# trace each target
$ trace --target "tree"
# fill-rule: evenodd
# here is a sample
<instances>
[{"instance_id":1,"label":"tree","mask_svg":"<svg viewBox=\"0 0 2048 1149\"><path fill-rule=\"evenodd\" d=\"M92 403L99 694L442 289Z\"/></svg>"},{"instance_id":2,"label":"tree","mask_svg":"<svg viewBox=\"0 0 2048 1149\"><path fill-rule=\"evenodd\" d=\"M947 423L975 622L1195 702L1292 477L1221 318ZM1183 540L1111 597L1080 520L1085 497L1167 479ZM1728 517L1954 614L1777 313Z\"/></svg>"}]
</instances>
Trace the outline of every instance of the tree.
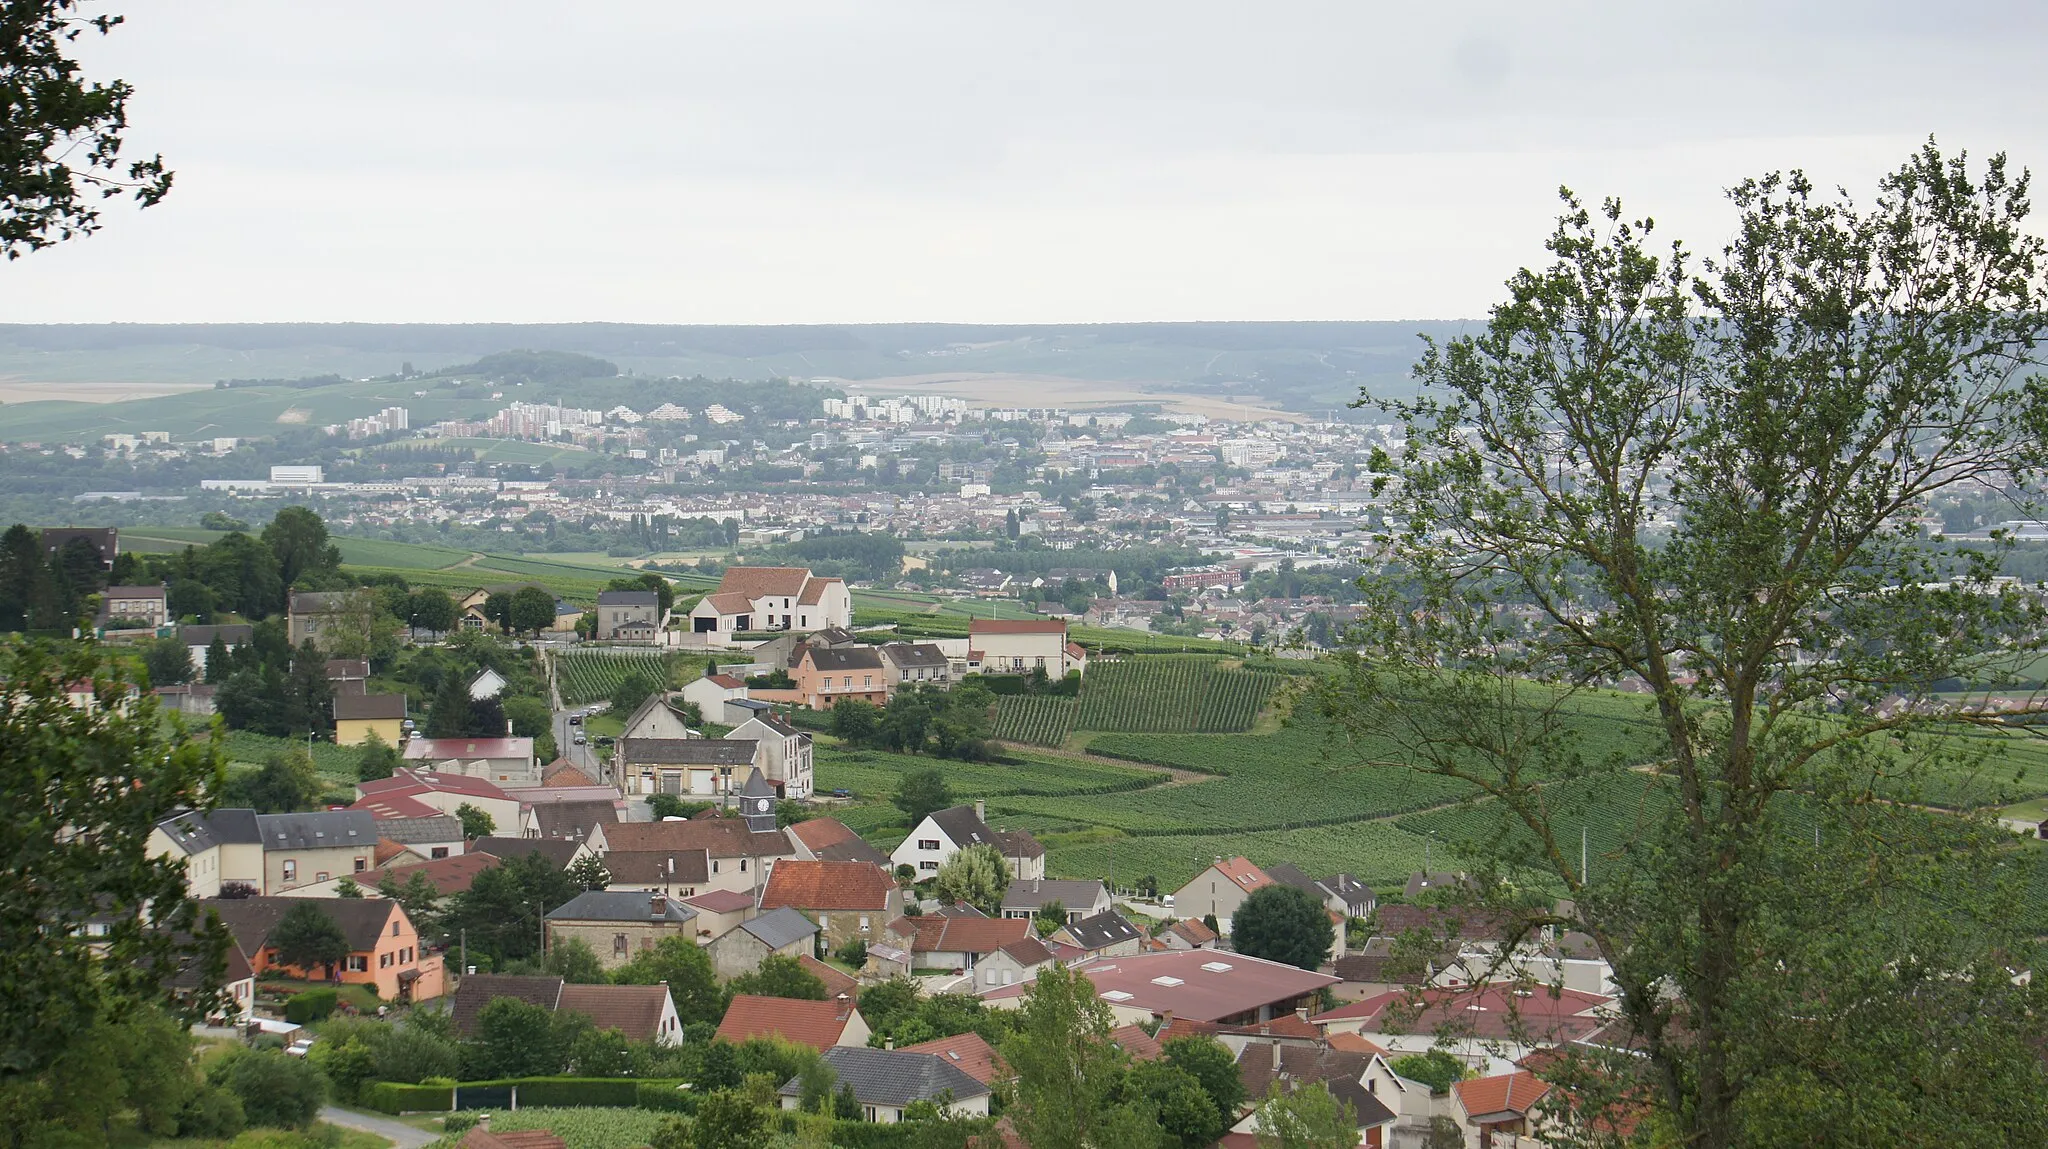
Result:
<instances>
[{"instance_id":1,"label":"tree","mask_svg":"<svg viewBox=\"0 0 2048 1149\"><path fill-rule=\"evenodd\" d=\"M513 593L508 610L512 628L515 632L536 634L553 626L556 616L554 595L541 588L530 586L521 588Z\"/></svg>"},{"instance_id":2,"label":"tree","mask_svg":"<svg viewBox=\"0 0 2048 1149\"><path fill-rule=\"evenodd\" d=\"M217 632L208 645L205 663L203 670L204 682L210 685L217 685L224 681L231 672L231 657L227 644Z\"/></svg>"},{"instance_id":3,"label":"tree","mask_svg":"<svg viewBox=\"0 0 2048 1149\"><path fill-rule=\"evenodd\" d=\"M440 925L442 914L440 907L441 897L439 890L420 868L412 868L404 882L400 882L394 873L387 872L379 883L379 893L384 897L398 902L420 938L424 942L439 938L442 932Z\"/></svg>"},{"instance_id":4,"label":"tree","mask_svg":"<svg viewBox=\"0 0 2048 1149\"><path fill-rule=\"evenodd\" d=\"M232 1092L240 1101L248 1122L251 1126L299 1129L310 1126L327 1096L326 1083L319 1070L306 1059L287 1055L281 1051L237 1048L212 1063L208 1070L208 1081Z\"/></svg>"},{"instance_id":5,"label":"tree","mask_svg":"<svg viewBox=\"0 0 2048 1149\"><path fill-rule=\"evenodd\" d=\"M155 640L144 647L143 658L150 684L155 687L179 685L189 682L193 672L189 649L182 640L172 637Z\"/></svg>"},{"instance_id":6,"label":"tree","mask_svg":"<svg viewBox=\"0 0 2048 1149\"><path fill-rule=\"evenodd\" d=\"M512 595L506 592L496 591L488 594L480 611L486 620L497 625L503 632L509 634L513 632L512 617Z\"/></svg>"},{"instance_id":7,"label":"tree","mask_svg":"<svg viewBox=\"0 0 2048 1149\"><path fill-rule=\"evenodd\" d=\"M340 564L340 552L330 541L328 529L318 514L305 507L288 506L281 509L261 533L262 542L272 553L276 560L279 578L286 589L292 588L307 576L334 571Z\"/></svg>"},{"instance_id":8,"label":"tree","mask_svg":"<svg viewBox=\"0 0 2048 1149\"><path fill-rule=\"evenodd\" d=\"M2048 460L2048 396L2029 373L2043 327L2041 241L2026 231L2029 179L1940 154L1932 142L1883 181L1873 207L1820 191L1802 174L1770 174L1735 186L1733 239L1717 258L1695 266L1679 247L1661 256L1614 201L1591 213L1568 193L1546 267L1518 272L1483 332L1425 350L1420 399L1382 404L1406 425L1403 452L1374 458L1392 532L1386 574L1367 575L1361 645L1330 703L1353 730L1387 747L1380 761L1458 781L1501 815L1467 851L1501 877L1529 876L1564 893L1569 914L1518 911L1505 883L1487 883L1476 896L1512 913L1515 934L1549 926L1583 931L1614 968L1622 1023L1642 1057L1635 1082L1674 1142L1711 1149L1746 1143L1887 1139L1898 1112L1944 1110L1950 1141L1996 1143L2048 1125L2042 1063L2027 1046L2041 991L1990 972L2032 945L2001 844L1978 824L1905 806L1928 777L1953 776L2039 706L1940 695L1947 682L1999 681L2042 646L2043 616L1996 583L2001 547L1959 548L1918 526L1931 501L1981 485L2022 487ZM1587 688L1610 683L1639 691L1652 773L1604 772L1602 795L1645 812L1580 861L1585 806L1551 801L1543 781L1620 765L1589 750L1573 717ZM1865 1113L1852 1134L1824 1114Z\"/></svg>"},{"instance_id":9,"label":"tree","mask_svg":"<svg viewBox=\"0 0 2048 1149\"><path fill-rule=\"evenodd\" d=\"M426 736L430 738L452 738L465 736L469 728L472 700L463 677L455 673L444 674L429 706L426 725Z\"/></svg>"},{"instance_id":10,"label":"tree","mask_svg":"<svg viewBox=\"0 0 2048 1149\"><path fill-rule=\"evenodd\" d=\"M158 203L170 190L172 175L159 155L122 162L131 85L121 80L89 81L66 51L87 28L104 35L124 21L119 15L75 16L76 0L32 0L10 8L0 30L0 151L0 248L10 260L68 239L91 234L100 227L98 200L125 194L145 208Z\"/></svg>"},{"instance_id":11,"label":"tree","mask_svg":"<svg viewBox=\"0 0 2048 1149\"><path fill-rule=\"evenodd\" d=\"M689 938L671 937L662 940L651 949L638 952L630 962L614 971L614 980L620 984L667 984L682 1023L720 1021L724 1012L725 998L706 952Z\"/></svg>"},{"instance_id":12,"label":"tree","mask_svg":"<svg viewBox=\"0 0 2048 1149\"><path fill-rule=\"evenodd\" d=\"M979 844L959 850L941 866L934 883L934 894L940 901L948 904L964 902L992 917L1000 915L1002 899L1009 883L1009 873L1002 855L993 845Z\"/></svg>"},{"instance_id":13,"label":"tree","mask_svg":"<svg viewBox=\"0 0 2048 1149\"><path fill-rule=\"evenodd\" d=\"M1307 892L1290 886L1275 884L1255 889L1232 915L1231 946L1239 952L1313 971L1326 961L1335 939L1335 929L1323 904Z\"/></svg>"},{"instance_id":14,"label":"tree","mask_svg":"<svg viewBox=\"0 0 2048 1149\"><path fill-rule=\"evenodd\" d=\"M403 766L403 760L398 750L386 743L376 732L371 731L365 740L359 753L357 771L359 781L366 782L390 778L398 767Z\"/></svg>"},{"instance_id":15,"label":"tree","mask_svg":"<svg viewBox=\"0 0 2048 1149\"><path fill-rule=\"evenodd\" d=\"M759 969L733 978L729 985L731 993L807 1000L826 1000L827 994L823 980L806 970L795 957L772 955L763 959Z\"/></svg>"},{"instance_id":16,"label":"tree","mask_svg":"<svg viewBox=\"0 0 2048 1149\"><path fill-rule=\"evenodd\" d=\"M1027 990L1018 1013L1018 1032L1001 1046L1004 1061L1015 1075L1015 1097L1008 1113L1023 1141L1037 1149L1092 1149L1103 1146L1148 1146L1158 1141L1145 1114L1119 1100L1125 1072L1125 1057L1109 1038L1113 1022L1108 1006L1096 996L1093 984L1084 976L1055 963L1042 970Z\"/></svg>"},{"instance_id":17,"label":"tree","mask_svg":"<svg viewBox=\"0 0 2048 1149\"><path fill-rule=\"evenodd\" d=\"M433 633L446 633L455 627L459 618L459 611L454 599L441 589L430 587L414 591L409 598L408 624L414 631L423 628Z\"/></svg>"},{"instance_id":18,"label":"tree","mask_svg":"<svg viewBox=\"0 0 2048 1149\"><path fill-rule=\"evenodd\" d=\"M642 705L656 690L656 684L643 674L636 672L626 676L614 689L610 700L612 712L622 718L630 715Z\"/></svg>"},{"instance_id":19,"label":"tree","mask_svg":"<svg viewBox=\"0 0 2048 1149\"><path fill-rule=\"evenodd\" d=\"M1197 1035L1169 1039L1161 1045L1166 1062L1192 1076L1211 1100L1217 1112L1226 1123L1232 1122L1246 1097L1243 1081L1234 1057L1228 1048L1212 1038Z\"/></svg>"},{"instance_id":20,"label":"tree","mask_svg":"<svg viewBox=\"0 0 2048 1149\"><path fill-rule=\"evenodd\" d=\"M477 1012L475 1036L464 1051L468 1070L485 1079L559 1074L568 1058L562 1028L556 1025L555 1016L548 1008L508 996L491 999Z\"/></svg>"},{"instance_id":21,"label":"tree","mask_svg":"<svg viewBox=\"0 0 2048 1149\"><path fill-rule=\"evenodd\" d=\"M573 984L603 984L609 979L599 958L587 943L577 938L565 938L551 943L545 964L547 971Z\"/></svg>"},{"instance_id":22,"label":"tree","mask_svg":"<svg viewBox=\"0 0 2048 1149\"><path fill-rule=\"evenodd\" d=\"M279 962L310 973L317 968L324 968L326 978L333 979L335 966L349 956L351 948L345 933L317 899L300 899L286 911L269 933L266 944L276 951Z\"/></svg>"},{"instance_id":23,"label":"tree","mask_svg":"<svg viewBox=\"0 0 2048 1149\"><path fill-rule=\"evenodd\" d=\"M526 854L477 873L469 888L453 896L443 928L450 933L466 930L471 951L490 957L494 963L530 958L539 952L543 915L573 899L580 890L564 872L540 854Z\"/></svg>"},{"instance_id":24,"label":"tree","mask_svg":"<svg viewBox=\"0 0 2048 1149\"><path fill-rule=\"evenodd\" d=\"M0 630L17 631L27 628L32 613L43 594L43 585L47 578L42 548L38 534L25 525L17 523L0 536Z\"/></svg>"},{"instance_id":25,"label":"tree","mask_svg":"<svg viewBox=\"0 0 2048 1149\"><path fill-rule=\"evenodd\" d=\"M323 787L311 759L302 747L293 746L289 751L271 753L257 770L231 776L224 790L224 796L231 804L254 809L259 813L285 813L306 810L313 806Z\"/></svg>"},{"instance_id":26,"label":"tree","mask_svg":"<svg viewBox=\"0 0 2048 1149\"><path fill-rule=\"evenodd\" d=\"M1187 1149L1201 1149L1214 1143L1228 1128L1228 1123L1200 1082L1193 1075L1165 1061L1153 1061L1134 1066L1128 1076L1125 1092L1149 1113L1153 1122L1167 1135L1172 1145Z\"/></svg>"},{"instance_id":27,"label":"tree","mask_svg":"<svg viewBox=\"0 0 2048 1149\"><path fill-rule=\"evenodd\" d=\"M705 1095L699 1105L693 1125L693 1144L696 1149L751 1149L765 1142L768 1121L766 1113L745 1096L732 1090L721 1090Z\"/></svg>"},{"instance_id":28,"label":"tree","mask_svg":"<svg viewBox=\"0 0 2048 1149\"><path fill-rule=\"evenodd\" d=\"M545 700L535 696L515 696L502 700L501 709L504 719L509 723L513 737L538 738L551 732L552 726L552 715Z\"/></svg>"},{"instance_id":29,"label":"tree","mask_svg":"<svg viewBox=\"0 0 2048 1149\"><path fill-rule=\"evenodd\" d=\"M904 774L891 801L907 815L913 828L934 812L949 808L954 804L954 799L942 773L937 768L925 768Z\"/></svg>"},{"instance_id":30,"label":"tree","mask_svg":"<svg viewBox=\"0 0 2048 1149\"><path fill-rule=\"evenodd\" d=\"M465 801L457 806L456 815L460 821L464 838L470 840L490 836L496 830L494 818L487 812Z\"/></svg>"},{"instance_id":31,"label":"tree","mask_svg":"<svg viewBox=\"0 0 2048 1149\"><path fill-rule=\"evenodd\" d=\"M850 745L862 746L875 744L881 728L881 710L871 703L856 699L842 698L832 706L832 733Z\"/></svg>"},{"instance_id":32,"label":"tree","mask_svg":"<svg viewBox=\"0 0 2048 1149\"><path fill-rule=\"evenodd\" d=\"M1323 1083L1319 1081L1300 1084L1291 1093L1285 1092L1276 1084L1274 1092L1257 1110L1255 1133L1259 1149L1352 1149L1360 1142L1356 1116L1349 1106L1336 1100Z\"/></svg>"},{"instance_id":33,"label":"tree","mask_svg":"<svg viewBox=\"0 0 2048 1149\"><path fill-rule=\"evenodd\" d=\"M1067 912L1062 902L1056 899L1040 906L1034 915L1034 928L1039 937L1047 937L1056 932L1066 924Z\"/></svg>"},{"instance_id":34,"label":"tree","mask_svg":"<svg viewBox=\"0 0 2048 1149\"><path fill-rule=\"evenodd\" d=\"M585 890L603 890L611 883L612 877L600 858L593 854L586 854L575 861L566 871L569 878Z\"/></svg>"},{"instance_id":35,"label":"tree","mask_svg":"<svg viewBox=\"0 0 2048 1149\"><path fill-rule=\"evenodd\" d=\"M365 896L360 886L351 877L343 877L336 882L335 889L335 897L349 899L360 899Z\"/></svg>"}]
</instances>

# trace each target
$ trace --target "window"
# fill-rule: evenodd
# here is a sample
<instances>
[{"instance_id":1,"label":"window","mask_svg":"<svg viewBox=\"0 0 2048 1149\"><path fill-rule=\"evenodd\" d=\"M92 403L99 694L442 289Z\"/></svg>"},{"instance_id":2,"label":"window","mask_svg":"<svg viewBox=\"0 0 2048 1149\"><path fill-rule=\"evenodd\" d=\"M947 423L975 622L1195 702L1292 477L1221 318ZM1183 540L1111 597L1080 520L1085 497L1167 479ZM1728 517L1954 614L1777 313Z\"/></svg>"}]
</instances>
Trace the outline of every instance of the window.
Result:
<instances>
[{"instance_id":1,"label":"window","mask_svg":"<svg viewBox=\"0 0 2048 1149\"><path fill-rule=\"evenodd\" d=\"M316 873L316 882L325 882L330 880L330 873L322 871Z\"/></svg>"},{"instance_id":2,"label":"window","mask_svg":"<svg viewBox=\"0 0 2048 1149\"><path fill-rule=\"evenodd\" d=\"M922 850L937 850L941 848L941 844L939 840L935 839L919 839L917 845L917 849Z\"/></svg>"},{"instance_id":3,"label":"window","mask_svg":"<svg viewBox=\"0 0 2048 1149\"><path fill-rule=\"evenodd\" d=\"M282 878L285 883L296 882L297 870L296 861L287 859L282 863Z\"/></svg>"},{"instance_id":4,"label":"window","mask_svg":"<svg viewBox=\"0 0 2048 1149\"><path fill-rule=\"evenodd\" d=\"M353 861L354 872L360 873L365 871L369 868L367 859L363 857L356 857Z\"/></svg>"},{"instance_id":5,"label":"window","mask_svg":"<svg viewBox=\"0 0 2048 1149\"><path fill-rule=\"evenodd\" d=\"M712 859L710 863L710 873L715 874L719 873L719 868L720 862L716 859Z\"/></svg>"},{"instance_id":6,"label":"window","mask_svg":"<svg viewBox=\"0 0 2048 1149\"><path fill-rule=\"evenodd\" d=\"M863 1119L868 1122L872 1123L877 1120L877 1110L875 1105L863 1105Z\"/></svg>"},{"instance_id":7,"label":"window","mask_svg":"<svg viewBox=\"0 0 2048 1149\"><path fill-rule=\"evenodd\" d=\"M864 932L870 931L870 917L867 915L859 915L858 927L859 931Z\"/></svg>"},{"instance_id":8,"label":"window","mask_svg":"<svg viewBox=\"0 0 2048 1149\"><path fill-rule=\"evenodd\" d=\"M413 947L407 947L402 951L401 962L409 964L414 960L414 951Z\"/></svg>"},{"instance_id":9,"label":"window","mask_svg":"<svg viewBox=\"0 0 2048 1149\"><path fill-rule=\"evenodd\" d=\"M615 933L612 942L612 948L613 956L619 958L627 957L629 951L629 943L626 933Z\"/></svg>"},{"instance_id":10,"label":"window","mask_svg":"<svg viewBox=\"0 0 2048 1149\"><path fill-rule=\"evenodd\" d=\"M430 853L431 858L437 860L449 857L449 847L432 847Z\"/></svg>"},{"instance_id":11,"label":"window","mask_svg":"<svg viewBox=\"0 0 2048 1149\"><path fill-rule=\"evenodd\" d=\"M388 953L379 954L379 968L388 968L392 963L393 954Z\"/></svg>"},{"instance_id":12,"label":"window","mask_svg":"<svg viewBox=\"0 0 2048 1149\"><path fill-rule=\"evenodd\" d=\"M920 870L927 871L937 871L940 867L938 862L928 860L920 862L919 866Z\"/></svg>"},{"instance_id":13,"label":"window","mask_svg":"<svg viewBox=\"0 0 2048 1149\"><path fill-rule=\"evenodd\" d=\"M362 955L350 955L347 961L347 969L352 972L366 972L368 967L366 957Z\"/></svg>"},{"instance_id":14,"label":"window","mask_svg":"<svg viewBox=\"0 0 2048 1149\"><path fill-rule=\"evenodd\" d=\"M820 932L829 931L829 915L825 914L820 914L817 922Z\"/></svg>"},{"instance_id":15,"label":"window","mask_svg":"<svg viewBox=\"0 0 2048 1149\"><path fill-rule=\"evenodd\" d=\"M400 924L395 920L391 925L391 936L396 937L400 935Z\"/></svg>"},{"instance_id":16,"label":"window","mask_svg":"<svg viewBox=\"0 0 2048 1149\"><path fill-rule=\"evenodd\" d=\"M999 984L998 979L998 971L990 968L986 973L985 981L987 985L992 986Z\"/></svg>"},{"instance_id":17,"label":"window","mask_svg":"<svg viewBox=\"0 0 2048 1149\"><path fill-rule=\"evenodd\" d=\"M863 687L872 687L872 674L868 675L863 675Z\"/></svg>"},{"instance_id":18,"label":"window","mask_svg":"<svg viewBox=\"0 0 2048 1149\"><path fill-rule=\"evenodd\" d=\"M745 873L747 870L747 859L741 858L739 861L739 866L740 872Z\"/></svg>"}]
</instances>

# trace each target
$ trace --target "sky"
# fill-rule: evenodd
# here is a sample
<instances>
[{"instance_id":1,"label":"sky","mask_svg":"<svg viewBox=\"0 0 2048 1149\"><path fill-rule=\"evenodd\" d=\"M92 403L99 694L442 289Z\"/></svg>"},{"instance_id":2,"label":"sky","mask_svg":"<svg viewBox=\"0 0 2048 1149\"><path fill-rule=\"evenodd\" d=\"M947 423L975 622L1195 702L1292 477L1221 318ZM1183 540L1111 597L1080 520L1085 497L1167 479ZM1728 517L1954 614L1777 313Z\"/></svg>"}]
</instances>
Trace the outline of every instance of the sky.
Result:
<instances>
[{"instance_id":1,"label":"sky","mask_svg":"<svg viewBox=\"0 0 2048 1149\"><path fill-rule=\"evenodd\" d=\"M2037 62L2048 6L2026 3L1502 3L905 2L649 3L107 0L128 22L81 51L90 75L132 82L130 151L162 154L177 174L172 196L147 212L111 203L100 234L0 266L0 320L15 322L214 321L817 323L1466 318L1483 314L1514 269L1540 260L1561 184L1594 199L1612 195L1697 251L1718 248L1732 222L1721 189L1746 176L1793 166L1868 198L1877 178L1924 141L2048 166L2048 84Z\"/></svg>"}]
</instances>

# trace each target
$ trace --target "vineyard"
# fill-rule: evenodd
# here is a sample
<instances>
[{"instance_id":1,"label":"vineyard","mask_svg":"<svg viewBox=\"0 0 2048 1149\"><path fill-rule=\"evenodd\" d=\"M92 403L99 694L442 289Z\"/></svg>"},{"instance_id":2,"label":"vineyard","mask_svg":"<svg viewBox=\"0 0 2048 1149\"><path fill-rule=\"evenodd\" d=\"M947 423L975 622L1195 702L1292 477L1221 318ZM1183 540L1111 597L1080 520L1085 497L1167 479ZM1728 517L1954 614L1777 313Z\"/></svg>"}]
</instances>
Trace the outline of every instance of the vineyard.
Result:
<instances>
[{"instance_id":1,"label":"vineyard","mask_svg":"<svg viewBox=\"0 0 2048 1149\"><path fill-rule=\"evenodd\" d=\"M1103 765L1066 759L1021 756L1002 762L977 763L924 755L907 755L878 750L848 750L820 747L816 753L816 780L820 790L848 789L858 798L886 800L896 792L905 773L929 769L939 770L955 798L967 799L1006 795L1011 796L1098 795L1153 786L1167 778L1161 771Z\"/></svg>"},{"instance_id":2,"label":"vineyard","mask_svg":"<svg viewBox=\"0 0 2048 1149\"><path fill-rule=\"evenodd\" d=\"M1230 733L1250 730L1262 704L1283 679L1272 672L1225 669L1212 657L1152 657L1099 662L1089 668L1083 683L1074 727L1086 730L1157 733L1180 732Z\"/></svg>"},{"instance_id":3,"label":"vineyard","mask_svg":"<svg viewBox=\"0 0 2048 1149\"><path fill-rule=\"evenodd\" d=\"M649 1144L667 1115L654 1110L634 1108L560 1107L523 1107L516 1110L487 1110L492 1132L547 1130L563 1140L568 1149L628 1149Z\"/></svg>"},{"instance_id":4,"label":"vineyard","mask_svg":"<svg viewBox=\"0 0 2048 1149\"><path fill-rule=\"evenodd\" d=\"M1047 839L1048 878L1111 878L1124 887L1147 875L1157 878L1163 891L1172 892L1218 858L1243 855L1265 865L1287 860L1316 876L1345 871L1380 889L1398 888L1408 875L1429 865L1439 870L1456 859L1444 846L1380 821L1282 831L1185 834L1106 838L1085 833L1068 842L1055 835Z\"/></svg>"},{"instance_id":5,"label":"vineyard","mask_svg":"<svg viewBox=\"0 0 2048 1149\"><path fill-rule=\"evenodd\" d=\"M643 651L613 650L565 650L555 655L557 685L564 705L579 706L608 699L628 677L638 674L661 686L672 685L679 661L654 650Z\"/></svg>"},{"instance_id":6,"label":"vineyard","mask_svg":"<svg viewBox=\"0 0 2048 1149\"><path fill-rule=\"evenodd\" d=\"M1015 743L1055 747L1063 743L1074 724L1079 703L1073 699L1047 696L1013 695L998 698L991 730L993 737Z\"/></svg>"}]
</instances>

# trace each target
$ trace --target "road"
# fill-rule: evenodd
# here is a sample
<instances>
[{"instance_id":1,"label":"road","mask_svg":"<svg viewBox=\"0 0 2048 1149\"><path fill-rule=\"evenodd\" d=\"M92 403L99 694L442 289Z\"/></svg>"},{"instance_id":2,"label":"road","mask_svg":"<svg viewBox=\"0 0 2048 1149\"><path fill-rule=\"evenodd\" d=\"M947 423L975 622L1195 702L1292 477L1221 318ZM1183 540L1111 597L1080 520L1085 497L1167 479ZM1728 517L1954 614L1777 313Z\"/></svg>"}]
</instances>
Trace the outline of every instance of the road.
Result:
<instances>
[{"instance_id":1,"label":"road","mask_svg":"<svg viewBox=\"0 0 2048 1149\"><path fill-rule=\"evenodd\" d=\"M330 1106L323 1106L319 1115L321 1120L333 1125L374 1134L392 1141L398 1149L419 1149L441 1138L393 1119Z\"/></svg>"},{"instance_id":2,"label":"road","mask_svg":"<svg viewBox=\"0 0 2048 1149\"><path fill-rule=\"evenodd\" d=\"M593 745L575 745L575 736L583 731L582 725L571 725L568 721L571 710L563 706L558 685L550 677L550 698L553 731L559 754L598 783L612 782Z\"/></svg>"}]
</instances>

